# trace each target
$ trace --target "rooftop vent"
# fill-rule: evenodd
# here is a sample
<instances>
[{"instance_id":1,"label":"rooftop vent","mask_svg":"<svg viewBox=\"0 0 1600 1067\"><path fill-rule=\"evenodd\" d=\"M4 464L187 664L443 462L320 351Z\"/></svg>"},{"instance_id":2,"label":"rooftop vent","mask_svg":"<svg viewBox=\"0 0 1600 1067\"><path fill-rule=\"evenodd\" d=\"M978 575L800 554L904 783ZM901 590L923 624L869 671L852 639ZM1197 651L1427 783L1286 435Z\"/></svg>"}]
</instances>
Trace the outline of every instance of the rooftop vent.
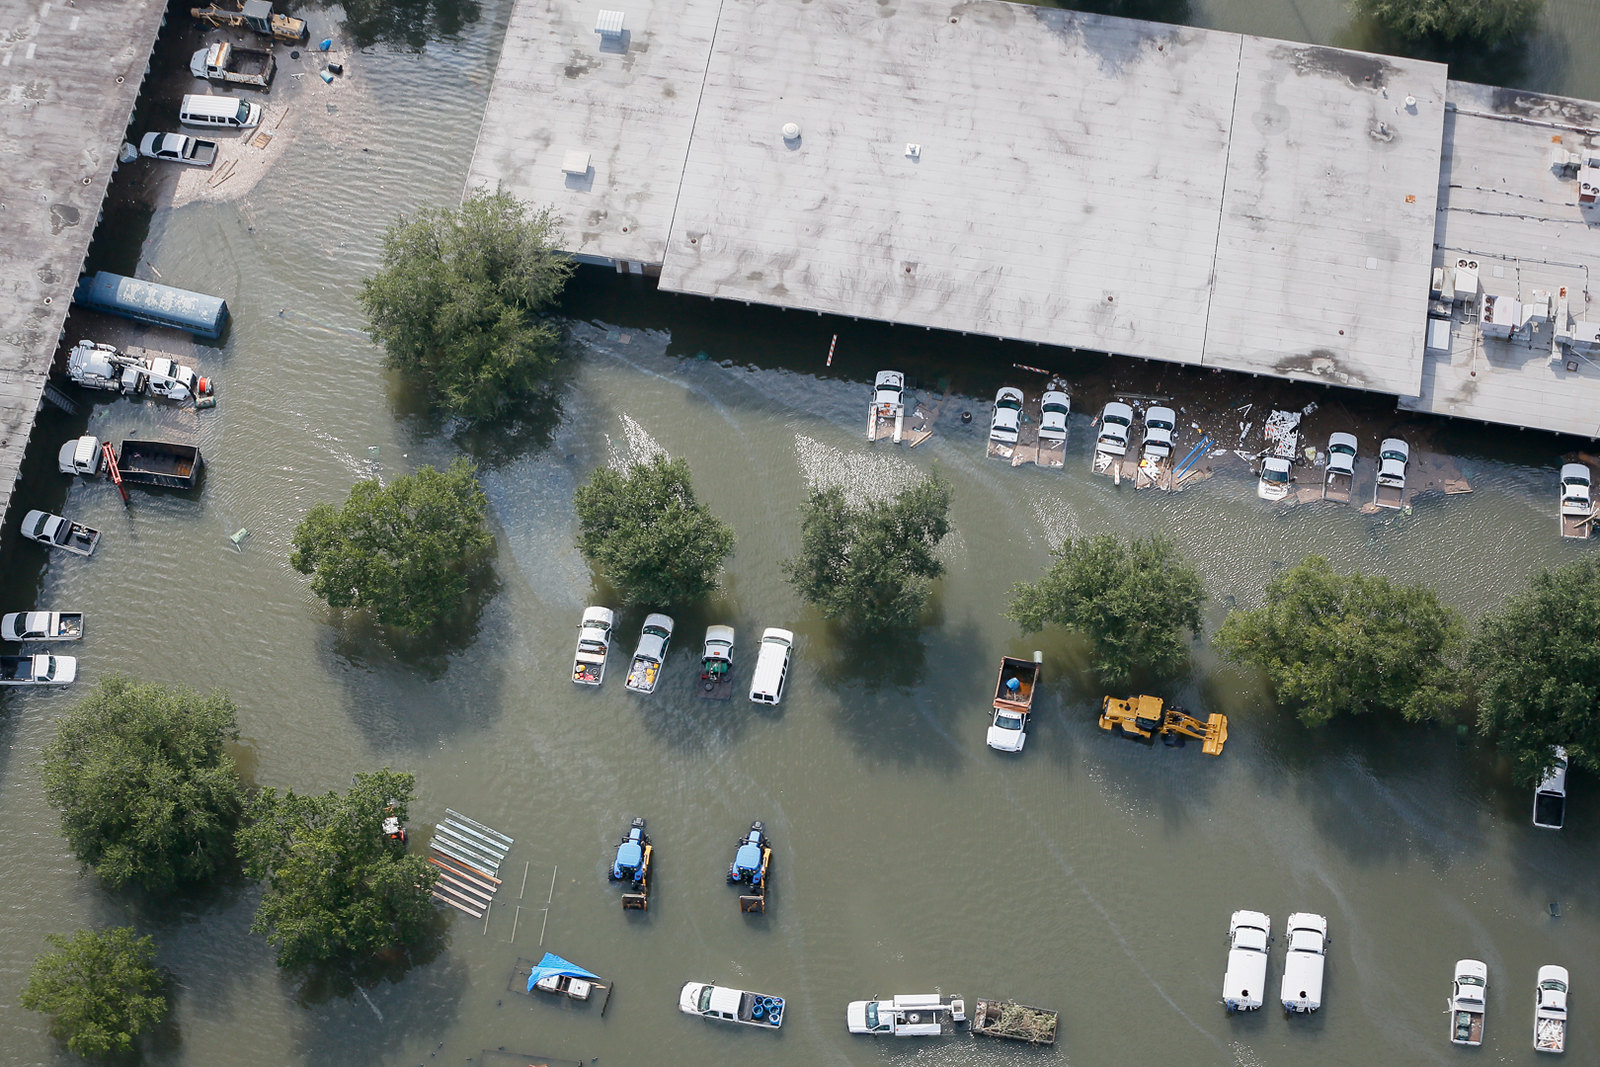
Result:
<instances>
[{"instance_id":1,"label":"rooftop vent","mask_svg":"<svg viewBox=\"0 0 1600 1067\"><path fill-rule=\"evenodd\" d=\"M801 133L801 128L797 123L789 122L784 124L781 130L782 135L785 141L791 142L799 140Z\"/></svg>"},{"instance_id":2,"label":"rooftop vent","mask_svg":"<svg viewBox=\"0 0 1600 1067\"><path fill-rule=\"evenodd\" d=\"M600 35L602 42L621 40L624 30L624 12L609 10L600 10L594 32Z\"/></svg>"},{"instance_id":3,"label":"rooftop vent","mask_svg":"<svg viewBox=\"0 0 1600 1067\"><path fill-rule=\"evenodd\" d=\"M573 150L565 153L562 165L562 169L566 174L578 176L586 175L590 168L591 153L579 150Z\"/></svg>"}]
</instances>

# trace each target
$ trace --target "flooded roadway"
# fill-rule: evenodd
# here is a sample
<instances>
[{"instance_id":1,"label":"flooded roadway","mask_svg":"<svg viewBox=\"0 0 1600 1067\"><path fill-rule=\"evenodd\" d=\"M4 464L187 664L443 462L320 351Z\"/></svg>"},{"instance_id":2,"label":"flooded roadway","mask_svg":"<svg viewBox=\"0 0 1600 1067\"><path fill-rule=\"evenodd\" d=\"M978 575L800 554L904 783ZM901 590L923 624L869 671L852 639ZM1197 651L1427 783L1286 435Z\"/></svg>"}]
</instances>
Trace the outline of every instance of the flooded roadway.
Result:
<instances>
[{"instance_id":1,"label":"flooded roadway","mask_svg":"<svg viewBox=\"0 0 1600 1067\"><path fill-rule=\"evenodd\" d=\"M1228 379L889 327L663 298L635 280L584 270L568 297L577 348L555 426L455 442L407 397L363 338L354 296L392 212L457 198L507 9L490 4L454 38L413 53L381 47L346 55L344 79L300 91L294 140L241 199L198 198L104 243L97 266L143 271L229 297L236 322L221 348L146 334L149 347L183 355L220 382L220 407L200 414L118 399L75 418L47 413L18 503L62 510L106 533L92 561L6 546L5 610L39 603L88 613L78 691L0 697L0 843L9 875L0 928L0 1018L9 1063L66 1061L16 995L48 932L129 920L155 936L175 983L175 1013L145 1059L156 1064L462 1064L497 1049L608 1063L1239 1064L1456 1063L1442 1012L1455 958L1476 955L1491 968L1487 1049L1497 1062L1531 1064L1532 985L1539 964L1561 962L1573 971L1571 1063L1600 1062L1600 790L1576 776L1566 831L1534 832L1529 798L1490 751L1444 730L1355 722L1311 733L1273 709L1254 676L1219 663L1201 640L1191 676L1166 695L1232 720L1224 755L1130 744L1099 731L1083 647L1054 633L1027 639L1002 617L1011 583L1038 576L1061 536L1158 531L1175 538L1208 580L1207 629L1311 550L1349 567L1430 583L1472 616L1520 588L1529 571L1595 550L1555 536L1555 438L1401 419L1379 401ZM240 884L180 902L131 902L79 875L39 789L38 752L82 688L114 670L231 691L241 706L243 763L254 784L312 790L344 787L351 772L389 765L418 774L417 844L448 805L516 838L488 924L451 916L437 945L349 980L286 978L248 928L257 892ZM1114 383L1149 394L1305 404L1361 427L1368 479L1376 434L1404 426L1455 458L1475 492L1424 496L1400 519L1326 506L1272 509L1237 468L1177 495L1133 492L1088 475L1089 416ZM500 537L499 588L472 632L398 653L361 625L336 625L285 560L299 515L374 471L388 477L466 451L478 459ZM572 489L597 465L658 450L689 460L700 495L739 537L720 596L679 620L662 688L650 699L567 682L574 625L593 588L573 545ZM953 531L929 624L913 642L852 645L802 607L777 567L799 547L798 506L818 480L885 493L936 467L953 483ZM1313 1018L1226 1017L1218 1003L1229 912L1264 909L1278 925L1269 990L1281 972L1283 918L1296 909L1327 913L1332 927L1325 1009ZM1062 1039L1052 1051L967 1039L876 1044L843 1033L846 1000L937 989L1059 1008ZM107 437L194 433L211 462L201 496L139 494L126 512L109 488L55 475L54 443L86 431ZM1011 469L981 457L987 398L1003 380L1038 388L1017 361L1066 373L1076 402L1065 472ZM737 626L742 683L761 628L784 624L798 633L793 685L778 710L692 698L696 642L709 621ZM1026 752L1003 759L982 743L997 658L1038 649L1046 672ZM914 450L864 442L868 381L881 366L903 367L925 405L942 404L932 440ZM712 979L785 995L791 1008L779 1034L684 1019L674 1001L686 979ZM536 955L550 948L616 981L608 1009L529 1000L507 989L517 958ZM623 915L604 870L631 815L646 814L659 854L649 915ZM778 849L767 916L742 917L721 874L750 819L766 819ZM629 647L643 612L618 620ZM1558 89L1600 97L1577 78Z\"/></svg>"}]
</instances>

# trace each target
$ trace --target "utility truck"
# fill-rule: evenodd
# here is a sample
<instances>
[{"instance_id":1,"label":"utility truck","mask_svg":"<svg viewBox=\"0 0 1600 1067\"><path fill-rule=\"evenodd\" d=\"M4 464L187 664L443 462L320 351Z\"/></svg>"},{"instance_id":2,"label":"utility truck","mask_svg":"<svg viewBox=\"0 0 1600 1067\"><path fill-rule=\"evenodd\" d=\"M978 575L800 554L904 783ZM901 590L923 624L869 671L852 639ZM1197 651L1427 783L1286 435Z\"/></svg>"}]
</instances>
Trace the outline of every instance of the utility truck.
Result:
<instances>
[{"instance_id":1,"label":"utility truck","mask_svg":"<svg viewBox=\"0 0 1600 1067\"><path fill-rule=\"evenodd\" d=\"M1222 1001L1228 1012L1257 1010L1262 1006L1266 981L1267 959L1271 921L1265 913L1248 910L1237 910L1230 917L1228 942L1229 946Z\"/></svg>"},{"instance_id":2,"label":"utility truck","mask_svg":"<svg viewBox=\"0 0 1600 1067\"><path fill-rule=\"evenodd\" d=\"M83 340L69 352L67 372L72 381L87 388L117 392L124 395L144 393L179 402L210 395L214 390L211 380L199 375L190 367L179 364L167 357L142 357L119 351L113 346Z\"/></svg>"},{"instance_id":3,"label":"utility truck","mask_svg":"<svg viewBox=\"0 0 1600 1067\"><path fill-rule=\"evenodd\" d=\"M985 739L989 747L1003 752L1020 752L1024 747L1028 722L1042 664L1042 652L1036 651L1032 661L1003 656L999 671L993 703L993 719Z\"/></svg>"},{"instance_id":4,"label":"utility truck","mask_svg":"<svg viewBox=\"0 0 1600 1067\"><path fill-rule=\"evenodd\" d=\"M267 88L275 72L275 59L270 49L256 49L220 42L199 49L192 55L190 67L192 76L213 81Z\"/></svg>"},{"instance_id":5,"label":"utility truck","mask_svg":"<svg viewBox=\"0 0 1600 1067\"><path fill-rule=\"evenodd\" d=\"M1281 999L1285 1012L1293 1014L1316 1012L1321 1006L1328 924L1325 916L1312 913L1293 913L1288 917L1286 929L1287 949L1281 987Z\"/></svg>"},{"instance_id":6,"label":"utility truck","mask_svg":"<svg viewBox=\"0 0 1600 1067\"><path fill-rule=\"evenodd\" d=\"M901 1037L935 1037L953 1034L958 1024L966 1021L964 1000L957 998L944 998L937 994L915 995L898 994L891 999L849 1002L846 1011L847 1029L849 1033Z\"/></svg>"}]
</instances>

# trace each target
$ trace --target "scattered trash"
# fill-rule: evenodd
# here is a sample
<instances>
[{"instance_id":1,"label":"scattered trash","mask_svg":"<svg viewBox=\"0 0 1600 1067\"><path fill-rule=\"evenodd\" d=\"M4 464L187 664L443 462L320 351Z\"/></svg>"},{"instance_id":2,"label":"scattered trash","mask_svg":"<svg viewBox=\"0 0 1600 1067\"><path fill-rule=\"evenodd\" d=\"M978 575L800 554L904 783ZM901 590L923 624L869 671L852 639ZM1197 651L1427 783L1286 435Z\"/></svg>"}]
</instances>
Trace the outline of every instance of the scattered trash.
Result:
<instances>
[{"instance_id":1,"label":"scattered trash","mask_svg":"<svg viewBox=\"0 0 1600 1067\"><path fill-rule=\"evenodd\" d=\"M1271 454L1283 458L1293 458L1298 451L1298 428L1302 413L1278 410L1273 410L1263 426L1264 437L1268 444Z\"/></svg>"},{"instance_id":2,"label":"scattered trash","mask_svg":"<svg viewBox=\"0 0 1600 1067\"><path fill-rule=\"evenodd\" d=\"M1254 423L1248 421L1241 424L1240 442L1242 443L1248 435Z\"/></svg>"},{"instance_id":3,"label":"scattered trash","mask_svg":"<svg viewBox=\"0 0 1600 1067\"><path fill-rule=\"evenodd\" d=\"M331 38L324 39L320 42L318 47L319 51L324 52L329 51L333 42Z\"/></svg>"},{"instance_id":4,"label":"scattered trash","mask_svg":"<svg viewBox=\"0 0 1600 1067\"><path fill-rule=\"evenodd\" d=\"M333 79L333 75L326 70L324 70L319 72L319 77L326 83L332 84Z\"/></svg>"},{"instance_id":5,"label":"scattered trash","mask_svg":"<svg viewBox=\"0 0 1600 1067\"><path fill-rule=\"evenodd\" d=\"M326 66L328 71L335 75L342 75L343 71L342 64L334 63L330 63Z\"/></svg>"},{"instance_id":6,"label":"scattered trash","mask_svg":"<svg viewBox=\"0 0 1600 1067\"><path fill-rule=\"evenodd\" d=\"M1200 432L1200 426L1196 421L1191 423L1192 429L1196 432Z\"/></svg>"},{"instance_id":7,"label":"scattered trash","mask_svg":"<svg viewBox=\"0 0 1600 1067\"><path fill-rule=\"evenodd\" d=\"M1240 413L1248 415L1253 408L1253 401L1242 405L1234 409Z\"/></svg>"},{"instance_id":8,"label":"scattered trash","mask_svg":"<svg viewBox=\"0 0 1600 1067\"><path fill-rule=\"evenodd\" d=\"M249 535L249 531L245 528L241 528L235 532L229 538L235 548L242 552L242 543Z\"/></svg>"},{"instance_id":9,"label":"scattered trash","mask_svg":"<svg viewBox=\"0 0 1600 1067\"><path fill-rule=\"evenodd\" d=\"M1047 370L1033 366L1013 362L1012 366L1016 369L1048 376L1052 373Z\"/></svg>"},{"instance_id":10,"label":"scattered trash","mask_svg":"<svg viewBox=\"0 0 1600 1067\"><path fill-rule=\"evenodd\" d=\"M1309 415L1316 411L1318 407L1317 402L1309 402L1301 411L1301 415Z\"/></svg>"},{"instance_id":11,"label":"scattered trash","mask_svg":"<svg viewBox=\"0 0 1600 1067\"><path fill-rule=\"evenodd\" d=\"M118 159L120 163L131 163L139 158L139 151L137 147L130 143L124 142L119 152Z\"/></svg>"},{"instance_id":12,"label":"scattered trash","mask_svg":"<svg viewBox=\"0 0 1600 1067\"><path fill-rule=\"evenodd\" d=\"M1305 446L1304 453L1306 462L1313 463L1318 459L1318 450L1313 446Z\"/></svg>"}]
</instances>

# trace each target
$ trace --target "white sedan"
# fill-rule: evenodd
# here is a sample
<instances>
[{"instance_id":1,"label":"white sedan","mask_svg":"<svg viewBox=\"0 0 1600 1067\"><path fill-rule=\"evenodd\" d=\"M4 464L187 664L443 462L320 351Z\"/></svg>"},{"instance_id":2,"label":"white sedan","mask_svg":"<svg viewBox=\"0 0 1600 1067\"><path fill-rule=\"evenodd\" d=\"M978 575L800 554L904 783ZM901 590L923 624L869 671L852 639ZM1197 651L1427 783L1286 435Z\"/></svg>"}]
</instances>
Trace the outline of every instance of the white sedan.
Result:
<instances>
[{"instance_id":1,"label":"white sedan","mask_svg":"<svg viewBox=\"0 0 1600 1067\"><path fill-rule=\"evenodd\" d=\"M997 392L991 421L990 438L992 442L1003 444L1015 444L1018 439L1023 401L1022 391L1013 387L1002 387Z\"/></svg>"},{"instance_id":2,"label":"white sedan","mask_svg":"<svg viewBox=\"0 0 1600 1067\"><path fill-rule=\"evenodd\" d=\"M1067 426L1070 413L1070 401L1067 393L1059 390L1051 390L1044 393L1041 400L1041 411L1038 434L1041 440L1064 440L1067 435Z\"/></svg>"}]
</instances>

